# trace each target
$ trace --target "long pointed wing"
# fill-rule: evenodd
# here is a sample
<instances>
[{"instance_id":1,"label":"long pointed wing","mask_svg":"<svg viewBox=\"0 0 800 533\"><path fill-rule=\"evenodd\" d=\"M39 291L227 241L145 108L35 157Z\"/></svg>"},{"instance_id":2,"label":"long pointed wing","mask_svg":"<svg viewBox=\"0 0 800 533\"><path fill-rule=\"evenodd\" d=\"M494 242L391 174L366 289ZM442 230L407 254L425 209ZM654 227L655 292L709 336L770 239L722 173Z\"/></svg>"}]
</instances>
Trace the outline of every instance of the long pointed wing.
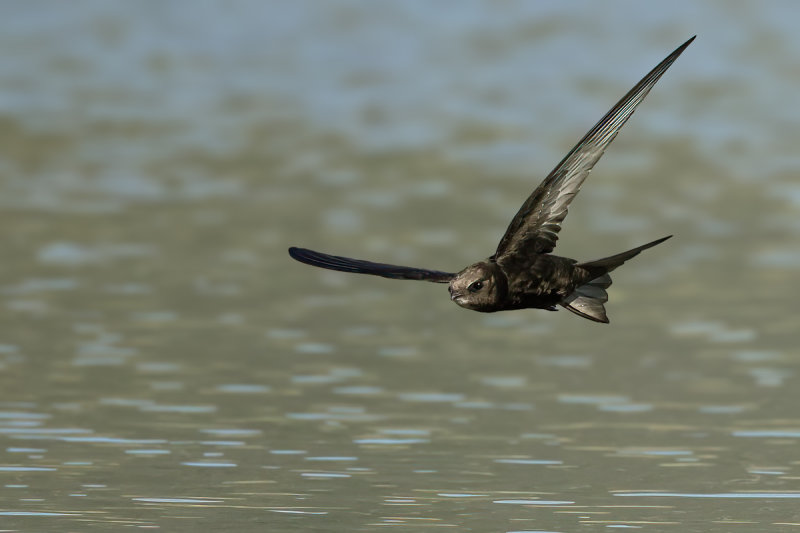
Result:
<instances>
[{"instance_id":1,"label":"long pointed wing","mask_svg":"<svg viewBox=\"0 0 800 533\"><path fill-rule=\"evenodd\" d=\"M592 169L622 127L659 79L696 37L692 37L673 52L652 70L611 109L577 144L551 172L524 203L511 222L499 244L494 256L498 257L520 251L540 253L549 253L554 249L562 223L567 214L569 205Z\"/></svg>"},{"instance_id":2,"label":"long pointed wing","mask_svg":"<svg viewBox=\"0 0 800 533\"><path fill-rule=\"evenodd\" d=\"M387 278L396 279L422 280L439 283L448 283L456 274L438 271L379 263L326 254L302 248L291 247L288 252L292 258L303 263L323 268L345 272L375 275Z\"/></svg>"}]
</instances>

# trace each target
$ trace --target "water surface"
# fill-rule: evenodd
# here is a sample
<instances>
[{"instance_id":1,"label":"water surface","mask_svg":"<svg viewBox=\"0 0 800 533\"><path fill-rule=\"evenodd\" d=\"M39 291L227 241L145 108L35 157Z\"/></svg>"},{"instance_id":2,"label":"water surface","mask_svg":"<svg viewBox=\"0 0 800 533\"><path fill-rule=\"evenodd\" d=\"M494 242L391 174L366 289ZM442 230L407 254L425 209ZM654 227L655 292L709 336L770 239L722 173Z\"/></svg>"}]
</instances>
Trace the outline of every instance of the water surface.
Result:
<instances>
[{"instance_id":1,"label":"water surface","mask_svg":"<svg viewBox=\"0 0 800 533\"><path fill-rule=\"evenodd\" d=\"M797 306L800 255L798 41L791 2L680 4L658 10L625 2L571 4L506 2L336 2L319 5L249 2L135 3L8 4L0 38L6 57L0 64L0 245L4 259L0 273L0 521L4 529L23 531L109 530L124 527L186 531L368 531L380 529L534 532L601 531L791 531L800 526ZM611 326L596 325L565 312L472 313L452 305L443 286L360 277L312 269L287 258L288 245L452 271L489 254L522 200L588 127L660 59L694 33L700 34L632 119L576 200L558 246L562 254L591 260L671 233L676 237L618 270L610 294Z\"/></svg>"}]
</instances>

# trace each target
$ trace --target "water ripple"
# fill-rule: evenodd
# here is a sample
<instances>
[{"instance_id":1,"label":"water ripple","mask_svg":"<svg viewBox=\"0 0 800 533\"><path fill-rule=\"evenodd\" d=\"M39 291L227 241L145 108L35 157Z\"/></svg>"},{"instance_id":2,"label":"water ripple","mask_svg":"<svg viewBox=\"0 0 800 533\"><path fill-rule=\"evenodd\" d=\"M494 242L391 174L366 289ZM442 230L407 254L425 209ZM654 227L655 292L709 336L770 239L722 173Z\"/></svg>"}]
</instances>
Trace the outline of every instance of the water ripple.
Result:
<instances>
[{"instance_id":1,"label":"water ripple","mask_svg":"<svg viewBox=\"0 0 800 533\"><path fill-rule=\"evenodd\" d=\"M141 497L135 497L131 500L148 503L177 503L196 504L219 503L223 503L224 500L217 499L195 498L163 498Z\"/></svg>"},{"instance_id":2,"label":"water ripple","mask_svg":"<svg viewBox=\"0 0 800 533\"><path fill-rule=\"evenodd\" d=\"M692 493L670 492L615 492L613 496L642 497L666 497L685 498L740 499L800 499L800 492L795 493L791 492L775 492L731 493Z\"/></svg>"},{"instance_id":3,"label":"water ripple","mask_svg":"<svg viewBox=\"0 0 800 533\"><path fill-rule=\"evenodd\" d=\"M180 464L187 466L201 467L212 468L226 468L235 467L238 465L236 463L224 462L210 462L196 461L194 462L191 461L187 462L183 462Z\"/></svg>"},{"instance_id":4,"label":"water ripple","mask_svg":"<svg viewBox=\"0 0 800 533\"><path fill-rule=\"evenodd\" d=\"M40 467L18 466L0 466L0 471L5 472L37 472L52 471L56 471L57 469L53 467Z\"/></svg>"},{"instance_id":5,"label":"water ripple","mask_svg":"<svg viewBox=\"0 0 800 533\"><path fill-rule=\"evenodd\" d=\"M493 503L502 504L525 505L557 506L571 505L575 503L574 501L557 500L538 500L516 499L507 499L503 500L494 500Z\"/></svg>"}]
</instances>

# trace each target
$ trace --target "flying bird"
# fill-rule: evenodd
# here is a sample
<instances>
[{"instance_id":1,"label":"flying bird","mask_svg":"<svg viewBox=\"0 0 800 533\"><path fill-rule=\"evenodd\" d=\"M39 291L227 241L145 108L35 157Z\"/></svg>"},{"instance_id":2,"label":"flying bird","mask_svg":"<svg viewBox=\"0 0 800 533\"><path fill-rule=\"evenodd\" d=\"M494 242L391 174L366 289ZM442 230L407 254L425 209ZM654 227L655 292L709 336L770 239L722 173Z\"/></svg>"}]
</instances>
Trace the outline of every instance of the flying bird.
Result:
<instances>
[{"instance_id":1,"label":"flying bird","mask_svg":"<svg viewBox=\"0 0 800 533\"><path fill-rule=\"evenodd\" d=\"M296 247L289 248L290 256L300 262L332 270L380 276L393 279L407 279L449 284L450 299L461 307L482 312L535 308L555 311L560 306L582 317L601 323L609 322L604 306L608 299L606 290L612 283L609 273L631 258L671 237L667 236L621 253L600 259L581 263L573 259L552 255L568 207L592 169L622 127L659 79L696 37L692 37L669 55L628 92L572 149L525 201L510 223L494 254L455 273L386 264L332 255Z\"/></svg>"}]
</instances>

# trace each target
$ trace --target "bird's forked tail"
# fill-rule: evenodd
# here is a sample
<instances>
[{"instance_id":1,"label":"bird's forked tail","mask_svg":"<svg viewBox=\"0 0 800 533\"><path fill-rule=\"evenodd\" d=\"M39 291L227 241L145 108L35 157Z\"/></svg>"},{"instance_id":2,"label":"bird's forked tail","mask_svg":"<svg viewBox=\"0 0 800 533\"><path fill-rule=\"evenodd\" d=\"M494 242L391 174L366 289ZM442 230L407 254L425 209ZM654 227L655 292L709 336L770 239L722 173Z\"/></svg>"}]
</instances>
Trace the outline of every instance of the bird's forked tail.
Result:
<instances>
[{"instance_id":1,"label":"bird's forked tail","mask_svg":"<svg viewBox=\"0 0 800 533\"><path fill-rule=\"evenodd\" d=\"M560 305L566 309L580 316L598 322L609 323L604 306L608 299L606 289L613 283L609 273L643 251L669 239L671 235L624 252L598 260L578 264L576 267L587 271L589 281L577 287L575 291L561 301Z\"/></svg>"}]
</instances>

